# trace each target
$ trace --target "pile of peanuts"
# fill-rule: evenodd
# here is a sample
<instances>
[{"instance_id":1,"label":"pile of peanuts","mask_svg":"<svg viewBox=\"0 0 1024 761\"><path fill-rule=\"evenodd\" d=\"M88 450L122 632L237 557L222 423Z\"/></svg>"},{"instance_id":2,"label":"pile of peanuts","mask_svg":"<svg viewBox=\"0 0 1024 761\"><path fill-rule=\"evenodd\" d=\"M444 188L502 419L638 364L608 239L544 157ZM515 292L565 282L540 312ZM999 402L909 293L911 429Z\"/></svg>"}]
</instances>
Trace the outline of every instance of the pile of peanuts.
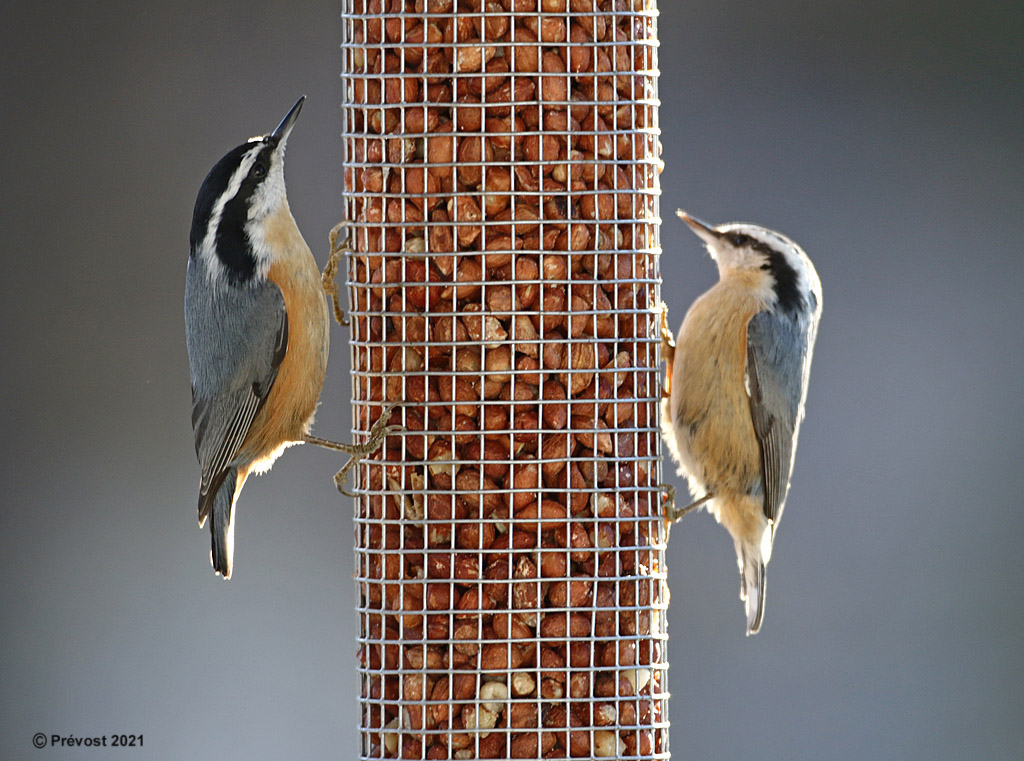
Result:
<instances>
[{"instance_id":1,"label":"pile of peanuts","mask_svg":"<svg viewBox=\"0 0 1024 761\"><path fill-rule=\"evenodd\" d=\"M664 526L660 516L658 406L657 142L653 0L345 0L345 185L350 251L347 258L352 322L353 396L357 430L367 432L386 410L397 427L377 454L360 465L356 530L363 757L428 759L618 757L666 756Z\"/></svg>"}]
</instances>

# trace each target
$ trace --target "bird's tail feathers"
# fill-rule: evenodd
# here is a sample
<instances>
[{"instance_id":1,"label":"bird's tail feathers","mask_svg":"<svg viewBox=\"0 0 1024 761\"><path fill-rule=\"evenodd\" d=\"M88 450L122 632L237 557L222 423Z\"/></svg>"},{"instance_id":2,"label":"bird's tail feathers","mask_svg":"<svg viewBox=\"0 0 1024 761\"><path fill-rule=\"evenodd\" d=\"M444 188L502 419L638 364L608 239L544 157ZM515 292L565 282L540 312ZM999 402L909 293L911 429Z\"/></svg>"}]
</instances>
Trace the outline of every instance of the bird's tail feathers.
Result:
<instances>
[{"instance_id":1,"label":"bird's tail feathers","mask_svg":"<svg viewBox=\"0 0 1024 761\"><path fill-rule=\"evenodd\" d=\"M765 605L766 577L766 565L760 553L756 547L744 547L740 553L741 563L741 582L740 599L744 602L747 619L747 636L758 633L762 625Z\"/></svg>"},{"instance_id":2,"label":"bird's tail feathers","mask_svg":"<svg viewBox=\"0 0 1024 761\"><path fill-rule=\"evenodd\" d=\"M231 467L225 470L224 476L216 490L211 489L207 495L202 495L200 501L200 527L210 518L211 546L211 561L215 572L225 579L230 579L232 570L234 535L234 511L236 498L242 484L239 481L237 468ZM240 480L244 483L244 477Z\"/></svg>"}]
</instances>

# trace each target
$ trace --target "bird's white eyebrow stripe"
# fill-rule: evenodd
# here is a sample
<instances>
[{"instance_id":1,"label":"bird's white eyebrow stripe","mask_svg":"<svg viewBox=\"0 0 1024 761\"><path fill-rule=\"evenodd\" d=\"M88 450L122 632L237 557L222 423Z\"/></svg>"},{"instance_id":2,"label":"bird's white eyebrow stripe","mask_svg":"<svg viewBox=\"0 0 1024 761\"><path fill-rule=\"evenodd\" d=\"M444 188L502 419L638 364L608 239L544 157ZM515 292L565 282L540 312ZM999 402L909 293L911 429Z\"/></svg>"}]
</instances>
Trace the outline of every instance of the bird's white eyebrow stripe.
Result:
<instances>
[{"instance_id":1,"label":"bird's white eyebrow stripe","mask_svg":"<svg viewBox=\"0 0 1024 761\"><path fill-rule=\"evenodd\" d=\"M239 161L239 165L232 176L225 190L217 199L212 207L206 233L201 250L209 253L214 250L216 233L225 207L229 200L238 193L241 185L263 147L262 143L254 142L253 147L244 154Z\"/></svg>"}]
</instances>

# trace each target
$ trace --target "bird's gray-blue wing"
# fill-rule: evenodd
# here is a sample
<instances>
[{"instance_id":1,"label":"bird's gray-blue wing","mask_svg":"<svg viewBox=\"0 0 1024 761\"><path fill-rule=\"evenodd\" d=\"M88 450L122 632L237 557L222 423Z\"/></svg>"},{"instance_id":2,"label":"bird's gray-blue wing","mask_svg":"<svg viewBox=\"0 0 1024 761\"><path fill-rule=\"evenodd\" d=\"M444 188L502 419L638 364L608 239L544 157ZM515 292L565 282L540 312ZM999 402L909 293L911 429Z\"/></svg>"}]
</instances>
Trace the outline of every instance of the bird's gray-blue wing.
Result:
<instances>
[{"instance_id":1,"label":"bird's gray-blue wing","mask_svg":"<svg viewBox=\"0 0 1024 761\"><path fill-rule=\"evenodd\" d=\"M272 386L287 348L288 323L283 296L279 288L271 282L243 286L223 285L216 287L206 282L202 264L190 258L185 293L186 335L191 373L193 403L192 418L196 450L202 471L199 505L200 525L204 522L209 506L227 469L237 453Z\"/></svg>"},{"instance_id":2,"label":"bird's gray-blue wing","mask_svg":"<svg viewBox=\"0 0 1024 761\"><path fill-rule=\"evenodd\" d=\"M764 492L764 513L767 519L776 523L781 517L787 496L794 459L800 412L806 391L807 373L809 366L807 324L783 314L763 311L752 317L747 326L747 359L746 378L753 426L760 446Z\"/></svg>"}]
</instances>

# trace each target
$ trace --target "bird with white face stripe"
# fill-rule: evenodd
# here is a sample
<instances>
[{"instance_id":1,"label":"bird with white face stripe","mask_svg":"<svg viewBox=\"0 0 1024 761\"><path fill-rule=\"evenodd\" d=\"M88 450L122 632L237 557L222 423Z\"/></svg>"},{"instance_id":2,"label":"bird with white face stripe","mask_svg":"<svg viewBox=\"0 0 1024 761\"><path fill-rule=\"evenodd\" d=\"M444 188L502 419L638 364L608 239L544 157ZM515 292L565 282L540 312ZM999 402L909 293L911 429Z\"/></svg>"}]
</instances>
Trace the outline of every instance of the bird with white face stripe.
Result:
<instances>
[{"instance_id":1,"label":"bird with white face stripe","mask_svg":"<svg viewBox=\"0 0 1024 761\"><path fill-rule=\"evenodd\" d=\"M303 95L272 133L251 139L228 152L208 173L199 191L193 214L185 293L185 322L193 400L192 417L196 450L202 472L198 508L200 528L210 520L212 565L225 580L232 574L236 501L250 473L265 473L288 445L310 443L351 454L351 458L334 479L344 493L345 474L357 458L376 450L393 427L386 426L393 405L385 406L365 445L340 444L309 434L325 377L329 346L329 317L319 269L290 212L284 178L285 146L305 99Z\"/></svg>"},{"instance_id":2,"label":"bird with white face stripe","mask_svg":"<svg viewBox=\"0 0 1024 761\"><path fill-rule=\"evenodd\" d=\"M663 345L667 362L667 386L662 406L662 432L695 501L682 509L669 504L666 518L674 521L701 505L711 512L733 537L741 579L740 596L745 605L748 635L757 633L763 623L767 566L789 489L800 424L804 416L810 366L822 305L821 283L813 265L802 249L789 238L763 227L741 222L712 226L680 210L679 216L705 244L719 269L719 281L691 305L674 340L664 325Z\"/></svg>"}]
</instances>

